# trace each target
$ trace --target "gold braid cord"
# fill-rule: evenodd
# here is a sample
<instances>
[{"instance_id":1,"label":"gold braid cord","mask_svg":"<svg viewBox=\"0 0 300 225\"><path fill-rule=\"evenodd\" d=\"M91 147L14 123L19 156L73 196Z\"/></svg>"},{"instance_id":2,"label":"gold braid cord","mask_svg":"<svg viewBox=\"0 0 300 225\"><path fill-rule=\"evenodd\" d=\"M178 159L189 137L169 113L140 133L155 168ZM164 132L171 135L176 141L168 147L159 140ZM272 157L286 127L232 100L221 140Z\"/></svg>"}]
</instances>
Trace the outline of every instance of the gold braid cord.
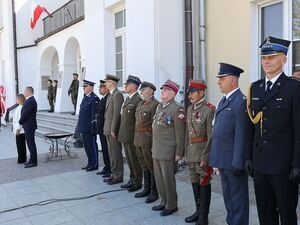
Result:
<instances>
[{"instance_id":1,"label":"gold braid cord","mask_svg":"<svg viewBox=\"0 0 300 225\"><path fill-rule=\"evenodd\" d=\"M258 124L256 123L260 122L261 136L262 134L262 125L263 117L263 113L262 111L258 112L256 116L252 115L251 110L251 89L252 85L250 85L248 89L247 102L247 112L250 119L253 124ZM254 115L254 112L253 113Z\"/></svg>"}]
</instances>

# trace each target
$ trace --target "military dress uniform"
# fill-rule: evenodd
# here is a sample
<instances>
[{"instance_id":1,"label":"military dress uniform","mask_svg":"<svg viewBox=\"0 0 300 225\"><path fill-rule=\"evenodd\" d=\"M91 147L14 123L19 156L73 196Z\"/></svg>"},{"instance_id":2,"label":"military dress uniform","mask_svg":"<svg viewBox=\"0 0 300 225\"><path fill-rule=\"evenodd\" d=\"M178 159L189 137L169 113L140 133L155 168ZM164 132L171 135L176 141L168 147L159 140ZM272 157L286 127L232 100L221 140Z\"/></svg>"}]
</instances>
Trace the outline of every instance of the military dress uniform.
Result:
<instances>
[{"instance_id":1,"label":"military dress uniform","mask_svg":"<svg viewBox=\"0 0 300 225\"><path fill-rule=\"evenodd\" d=\"M77 79L73 79L71 84L68 90L68 95L72 96L71 97L72 103L74 107L74 113L73 113L75 116L77 102L78 92L79 84L79 80ZM78 78L78 74L77 73L73 73L73 76Z\"/></svg>"},{"instance_id":2,"label":"military dress uniform","mask_svg":"<svg viewBox=\"0 0 300 225\"><path fill-rule=\"evenodd\" d=\"M200 167L201 160L208 163L211 145L212 122L214 117L215 107L203 99L196 103L189 106L187 110L186 139L185 155L188 162L190 175L196 207L196 212L191 216L185 219L186 222L199 222L196 224L208 224L208 217L211 195L211 186L210 182L213 169L208 165L204 168ZM205 92L206 86L203 80L190 80L189 85L188 92L192 92L201 90Z\"/></svg>"},{"instance_id":3,"label":"military dress uniform","mask_svg":"<svg viewBox=\"0 0 300 225\"><path fill-rule=\"evenodd\" d=\"M53 80L53 83L56 83L56 86L53 86L53 98L55 104L56 101L57 87L58 80L57 82L57 80Z\"/></svg>"},{"instance_id":4,"label":"military dress uniform","mask_svg":"<svg viewBox=\"0 0 300 225\"><path fill-rule=\"evenodd\" d=\"M137 106L141 100L141 98L138 92L135 92L132 96L128 96L125 101L122 107L121 121L118 138L118 141L122 143L125 149L125 153L130 172L130 181L133 183L125 187L129 188L128 191L131 192L138 190L142 187L142 170L137 157L136 149L133 143L134 139L135 123L136 119L135 117L135 113ZM131 75L130 74L125 84L125 85L130 83L134 84L138 87L141 82L139 78Z\"/></svg>"},{"instance_id":5,"label":"military dress uniform","mask_svg":"<svg viewBox=\"0 0 300 225\"><path fill-rule=\"evenodd\" d=\"M267 225L279 225L279 217L282 225L297 225L297 216L296 211L298 199L298 187L300 167L300 93L299 82L293 79L288 77L282 72L269 81L267 77L253 83L249 92L248 101L248 110L249 116L252 120L250 130L250 147L247 156L246 169L252 161L254 172L253 176L257 206L260 224ZM290 42L285 40L269 37L261 44L261 55L264 56L282 54L287 54L288 48ZM253 172L248 170L250 174Z\"/></svg>"},{"instance_id":6,"label":"military dress uniform","mask_svg":"<svg viewBox=\"0 0 300 225\"><path fill-rule=\"evenodd\" d=\"M48 91L47 96L50 107L50 110L47 112L54 112L54 104L53 91L52 80L50 79L48 79Z\"/></svg>"},{"instance_id":7,"label":"military dress uniform","mask_svg":"<svg viewBox=\"0 0 300 225\"><path fill-rule=\"evenodd\" d=\"M116 88L110 92L107 99L105 112L104 133L107 139L110 159L111 175L112 176L103 181L107 181L110 186L117 183L123 182L124 168L123 163L122 146L120 142L110 134L113 132L118 137L119 130L120 126L121 116L120 114L122 105L124 100L123 94ZM112 80L118 83L119 78L113 75L106 74L106 80Z\"/></svg>"},{"instance_id":8,"label":"military dress uniform","mask_svg":"<svg viewBox=\"0 0 300 225\"><path fill-rule=\"evenodd\" d=\"M96 113L96 107L100 100L98 96L93 92L88 95L85 95L80 105L80 109L79 114L77 127L82 136L84 147L88 160L87 166L83 167L86 171L90 171L98 169L98 150L96 138L96 121L95 117ZM95 83L85 80L83 80L83 85L87 85L94 86Z\"/></svg>"},{"instance_id":9,"label":"military dress uniform","mask_svg":"<svg viewBox=\"0 0 300 225\"><path fill-rule=\"evenodd\" d=\"M153 132L152 154L153 160L154 172L157 188L161 202L159 206L151 208L154 210L163 210L160 215L169 215L169 213L165 214L164 212L173 212L177 211L178 202L176 188L176 182L175 175L177 168L177 164L175 160L176 155L180 156L184 156L185 138L185 110L181 105L174 100L167 103L160 103L157 108L152 126ZM180 86L172 81L168 80L163 86L172 89L177 93Z\"/></svg>"},{"instance_id":10,"label":"military dress uniform","mask_svg":"<svg viewBox=\"0 0 300 225\"><path fill-rule=\"evenodd\" d=\"M156 109L159 103L153 95L149 99L139 102L135 114L136 120L135 129L134 144L136 148L137 152L138 159L143 171L144 183L144 188L142 192L136 194L135 197L140 198L138 197L143 197L148 196L145 202L150 203L158 199L158 195L155 181L153 168L152 149L151 151L152 145L152 128L153 118L155 114ZM141 86L140 90L147 87L152 88L155 92L156 88L152 83L147 82L143 82Z\"/></svg>"},{"instance_id":11,"label":"military dress uniform","mask_svg":"<svg viewBox=\"0 0 300 225\"><path fill-rule=\"evenodd\" d=\"M247 173L244 172L246 145L246 127L245 129L247 118L245 97L239 89L235 89L222 98L222 99L219 103L215 113L214 124L212 135L212 143L209 161L210 166L214 167L219 169L221 174L222 189L224 201L227 212L226 222L230 225L245 225L249 224L249 205L248 182L248 178ZM239 77L243 70L235 66L221 62L218 77L230 75Z\"/></svg>"}]
</instances>

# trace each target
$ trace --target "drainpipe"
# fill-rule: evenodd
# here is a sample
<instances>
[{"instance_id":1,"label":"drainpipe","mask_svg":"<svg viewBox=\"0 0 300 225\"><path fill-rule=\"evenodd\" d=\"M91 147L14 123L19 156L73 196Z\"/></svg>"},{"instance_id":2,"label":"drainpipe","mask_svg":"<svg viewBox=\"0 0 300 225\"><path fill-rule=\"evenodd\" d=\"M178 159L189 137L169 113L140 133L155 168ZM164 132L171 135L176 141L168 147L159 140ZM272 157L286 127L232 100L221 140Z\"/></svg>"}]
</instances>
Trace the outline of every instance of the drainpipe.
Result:
<instances>
[{"instance_id":1,"label":"drainpipe","mask_svg":"<svg viewBox=\"0 0 300 225\"><path fill-rule=\"evenodd\" d=\"M205 16L206 18L205 11L206 13L205 6L205 0L200 0L200 78L206 80L206 42L205 44L206 39L206 35Z\"/></svg>"},{"instance_id":2,"label":"drainpipe","mask_svg":"<svg viewBox=\"0 0 300 225\"><path fill-rule=\"evenodd\" d=\"M189 79L192 79L193 77L193 72L194 68L193 63L193 42L192 35L193 37L192 28L192 5L191 0L185 0L185 44L186 64L185 83L185 92L186 92L188 85ZM185 97L185 106L188 107L189 103L188 98ZM187 95L184 93L185 96Z\"/></svg>"},{"instance_id":3,"label":"drainpipe","mask_svg":"<svg viewBox=\"0 0 300 225\"><path fill-rule=\"evenodd\" d=\"M12 10L13 28L13 38L14 56L14 61L15 79L15 89L16 93L14 94L18 94L19 92L19 84L18 67L17 49L17 42L16 25L16 21L15 4L15 0L12 0Z\"/></svg>"}]
</instances>

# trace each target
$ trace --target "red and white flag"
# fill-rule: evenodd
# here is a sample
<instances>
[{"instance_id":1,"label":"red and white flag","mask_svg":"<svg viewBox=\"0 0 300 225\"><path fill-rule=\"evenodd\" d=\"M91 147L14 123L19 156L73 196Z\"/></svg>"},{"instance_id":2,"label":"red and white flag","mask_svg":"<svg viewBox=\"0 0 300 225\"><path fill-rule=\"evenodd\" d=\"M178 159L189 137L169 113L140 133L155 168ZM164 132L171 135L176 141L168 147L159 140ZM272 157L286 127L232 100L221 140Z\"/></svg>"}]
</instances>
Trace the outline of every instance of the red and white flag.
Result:
<instances>
[{"instance_id":1,"label":"red and white flag","mask_svg":"<svg viewBox=\"0 0 300 225\"><path fill-rule=\"evenodd\" d=\"M47 13L50 17L51 15L46 8L41 6L37 4L33 1L32 2L32 6L31 19L31 23L30 25L33 30L39 18L43 12Z\"/></svg>"}]
</instances>

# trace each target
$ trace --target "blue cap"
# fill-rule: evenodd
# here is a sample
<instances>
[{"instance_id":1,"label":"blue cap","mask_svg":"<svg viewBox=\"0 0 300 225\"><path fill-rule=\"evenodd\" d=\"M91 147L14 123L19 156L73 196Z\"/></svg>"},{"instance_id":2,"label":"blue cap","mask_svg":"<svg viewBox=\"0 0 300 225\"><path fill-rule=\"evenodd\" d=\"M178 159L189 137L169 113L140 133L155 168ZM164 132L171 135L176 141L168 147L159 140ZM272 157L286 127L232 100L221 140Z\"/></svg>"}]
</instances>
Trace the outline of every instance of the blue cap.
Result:
<instances>
[{"instance_id":1,"label":"blue cap","mask_svg":"<svg viewBox=\"0 0 300 225\"><path fill-rule=\"evenodd\" d=\"M217 78L218 77L222 77L226 76L231 75L238 77L240 77L240 74L244 72L244 70L240 68L230 64L224 63L219 63L219 70Z\"/></svg>"},{"instance_id":2,"label":"blue cap","mask_svg":"<svg viewBox=\"0 0 300 225\"><path fill-rule=\"evenodd\" d=\"M95 83L87 80L83 80L83 86L82 84L83 87L88 86L92 86L92 88L95 84Z\"/></svg>"},{"instance_id":3,"label":"blue cap","mask_svg":"<svg viewBox=\"0 0 300 225\"><path fill-rule=\"evenodd\" d=\"M260 45L261 51L260 55L262 56L267 55L274 55L283 54L287 55L289 44L290 46L290 41L273 37L269 36L263 41L264 42Z\"/></svg>"},{"instance_id":4,"label":"blue cap","mask_svg":"<svg viewBox=\"0 0 300 225\"><path fill-rule=\"evenodd\" d=\"M138 86L141 84L141 80L137 77L132 75L129 75L126 82L124 83L125 85L131 83L132 83Z\"/></svg>"}]
</instances>

